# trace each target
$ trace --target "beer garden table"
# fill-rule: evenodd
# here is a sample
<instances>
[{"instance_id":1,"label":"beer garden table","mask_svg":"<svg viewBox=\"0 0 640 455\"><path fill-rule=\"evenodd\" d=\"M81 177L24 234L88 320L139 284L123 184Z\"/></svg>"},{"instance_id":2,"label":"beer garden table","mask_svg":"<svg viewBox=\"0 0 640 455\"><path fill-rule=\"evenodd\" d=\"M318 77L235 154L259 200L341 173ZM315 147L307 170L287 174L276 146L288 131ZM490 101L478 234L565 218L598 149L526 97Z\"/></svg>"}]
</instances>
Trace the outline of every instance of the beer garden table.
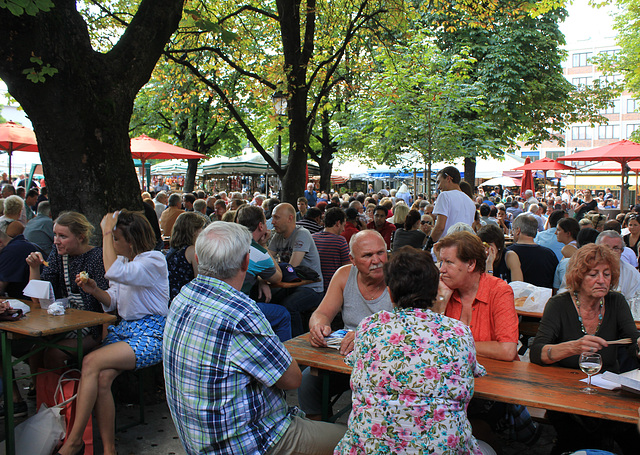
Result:
<instances>
[{"instance_id":1,"label":"beer garden table","mask_svg":"<svg viewBox=\"0 0 640 455\"><path fill-rule=\"evenodd\" d=\"M579 381L585 377L582 371L553 366L542 366L526 362L506 362L478 356L478 361L487 369L487 375L476 379L474 397L535 407L568 413L630 423L636 423L638 419L638 409L640 405L640 397L623 391L599 389L597 394L587 395L579 391L586 385ZM334 348L314 348L309 344L308 333L287 341L285 344L292 356L298 363L318 370L323 376L323 420L327 418L329 398L328 383L329 372L350 374L352 369L343 362L344 357Z\"/></svg>"},{"instance_id":2,"label":"beer garden table","mask_svg":"<svg viewBox=\"0 0 640 455\"><path fill-rule=\"evenodd\" d=\"M2 353L3 388L5 408L5 442L6 454L15 455L15 444L13 406L13 374L12 369L14 365L49 347L53 347L76 353L79 368L82 364L83 353L82 342L82 329L89 327L116 322L116 316L110 314L85 311L74 309L67 309L65 314L60 316L49 315L47 311L29 301L22 301L31 306L31 311L18 321L0 322L0 338ZM13 361L11 354L12 340L29 336L38 347L34 349L27 354ZM71 331L77 331L77 347L62 346L56 343L64 338L64 334Z\"/></svg>"}]
</instances>

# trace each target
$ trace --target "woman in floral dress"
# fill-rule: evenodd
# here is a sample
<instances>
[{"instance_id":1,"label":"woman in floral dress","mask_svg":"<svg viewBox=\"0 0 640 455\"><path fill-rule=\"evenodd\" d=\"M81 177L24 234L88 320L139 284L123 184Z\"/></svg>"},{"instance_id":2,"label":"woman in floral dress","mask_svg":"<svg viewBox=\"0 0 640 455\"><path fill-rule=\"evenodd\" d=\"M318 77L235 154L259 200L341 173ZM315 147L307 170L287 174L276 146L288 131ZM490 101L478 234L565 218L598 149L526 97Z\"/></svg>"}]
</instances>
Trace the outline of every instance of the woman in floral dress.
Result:
<instances>
[{"instance_id":1,"label":"woman in floral dress","mask_svg":"<svg viewBox=\"0 0 640 455\"><path fill-rule=\"evenodd\" d=\"M439 273L429 253L408 247L396 251L390 261L384 265L384 274L394 306L393 312L381 311L363 320L357 329L354 351L344 360L353 366L351 381L353 406L346 434L336 448L335 454L434 453L443 454L494 453L489 447L473 438L466 414L467 405L473 394L474 378L485 374L484 368L477 363L473 338L468 327L460 322L429 310L437 293Z\"/></svg>"}]
</instances>

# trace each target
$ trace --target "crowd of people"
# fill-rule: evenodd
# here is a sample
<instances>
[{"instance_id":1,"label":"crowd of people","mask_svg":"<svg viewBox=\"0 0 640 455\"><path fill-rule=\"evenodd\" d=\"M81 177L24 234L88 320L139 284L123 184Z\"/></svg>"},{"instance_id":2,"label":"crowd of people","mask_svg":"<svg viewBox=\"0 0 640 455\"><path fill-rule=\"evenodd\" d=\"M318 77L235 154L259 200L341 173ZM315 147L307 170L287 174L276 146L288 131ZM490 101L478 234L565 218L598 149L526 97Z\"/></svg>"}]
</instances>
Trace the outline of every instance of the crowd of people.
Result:
<instances>
[{"instance_id":1,"label":"crowd of people","mask_svg":"<svg viewBox=\"0 0 640 455\"><path fill-rule=\"evenodd\" d=\"M67 298L71 307L91 311L117 312L120 322L103 334L101 327L87 328L83 334L85 356L77 399L75 423L59 453L63 455L83 453L83 432L91 413L95 411L105 453L115 453L113 381L121 372L163 363L168 406L187 453L501 453L497 430L511 424L515 438L534 445L540 431L524 407L473 399L473 378L486 374L476 355L509 362L520 361L519 353L530 347L531 362L576 368L582 352L601 352L604 370L619 372L638 367L639 334L633 319L640 319L640 275L638 261L640 206L613 217L599 212L618 205L609 190L600 195L526 191L521 196L500 188L474 195L455 167L446 167L437 174L438 196L412 195L405 184L397 190L329 194L317 191L312 183L294 205L257 193L173 193L161 180L153 191L141 193L145 211L107 213L101 223L102 243L94 246L93 227L81 213L63 211L53 221L49 203L36 188L27 192L3 185L0 224L0 291L13 298L24 298L23 289L31 279L51 282L56 298ZM323 379L300 368L282 343L307 331L311 347L327 347L327 337L337 329L347 330L338 350L353 369L352 375L331 373L328 386L332 397L352 389L352 409L347 426L321 422ZM626 454L636 451L640 438L632 427L554 412L548 415L559 436L553 453L563 453L584 447L605 448L612 437ZM511 281L552 289L555 295L547 304L537 336L523 347ZM51 347L33 359L30 367L62 368L70 358L62 351ZM298 388L299 407L289 407L284 392ZM606 341L631 337L631 347L615 348ZM21 395L14 392L16 416L27 410ZM62 343L76 343L71 333Z\"/></svg>"}]
</instances>

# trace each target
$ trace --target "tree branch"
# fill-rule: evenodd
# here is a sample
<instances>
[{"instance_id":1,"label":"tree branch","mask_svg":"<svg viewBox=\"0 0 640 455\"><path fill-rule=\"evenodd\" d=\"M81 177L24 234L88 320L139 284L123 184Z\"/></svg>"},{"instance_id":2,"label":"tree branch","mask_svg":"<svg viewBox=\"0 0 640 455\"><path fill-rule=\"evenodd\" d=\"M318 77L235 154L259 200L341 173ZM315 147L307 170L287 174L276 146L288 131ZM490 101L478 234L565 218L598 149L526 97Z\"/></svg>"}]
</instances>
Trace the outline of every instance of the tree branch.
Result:
<instances>
[{"instance_id":1,"label":"tree branch","mask_svg":"<svg viewBox=\"0 0 640 455\"><path fill-rule=\"evenodd\" d=\"M186 60L177 58L171 55L167 55L167 58L187 68L202 82L217 93L220 98L247 136L247 138L268 163L276 172L281 178L284 174L282 169L275 161L264 149L231 101L226 95L224 91L215 83L206 78L195 66Z\"/></svg>"}]
</instances>

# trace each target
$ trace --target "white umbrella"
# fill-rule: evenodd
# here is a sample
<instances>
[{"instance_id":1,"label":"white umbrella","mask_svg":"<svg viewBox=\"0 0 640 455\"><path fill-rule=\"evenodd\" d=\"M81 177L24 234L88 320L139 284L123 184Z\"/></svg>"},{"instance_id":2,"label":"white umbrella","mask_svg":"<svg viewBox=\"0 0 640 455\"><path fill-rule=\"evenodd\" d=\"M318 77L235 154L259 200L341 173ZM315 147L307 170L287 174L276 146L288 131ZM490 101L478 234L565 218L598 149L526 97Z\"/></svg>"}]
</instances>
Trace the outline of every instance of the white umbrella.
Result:
<instances>
[{"instance_id":1,"label":"white umbrella","mask_svg":"<svg viewBox=\"0 0 640 455\"><path fill-rule=\"evenodd\" d=\"M500 185L504 187L509 187L520 186L520 183L515 181L516 180L510 177L503 176L501 177L493 178L482 183L478 186L495 186Z\"/></svg>"}]
</instances>

